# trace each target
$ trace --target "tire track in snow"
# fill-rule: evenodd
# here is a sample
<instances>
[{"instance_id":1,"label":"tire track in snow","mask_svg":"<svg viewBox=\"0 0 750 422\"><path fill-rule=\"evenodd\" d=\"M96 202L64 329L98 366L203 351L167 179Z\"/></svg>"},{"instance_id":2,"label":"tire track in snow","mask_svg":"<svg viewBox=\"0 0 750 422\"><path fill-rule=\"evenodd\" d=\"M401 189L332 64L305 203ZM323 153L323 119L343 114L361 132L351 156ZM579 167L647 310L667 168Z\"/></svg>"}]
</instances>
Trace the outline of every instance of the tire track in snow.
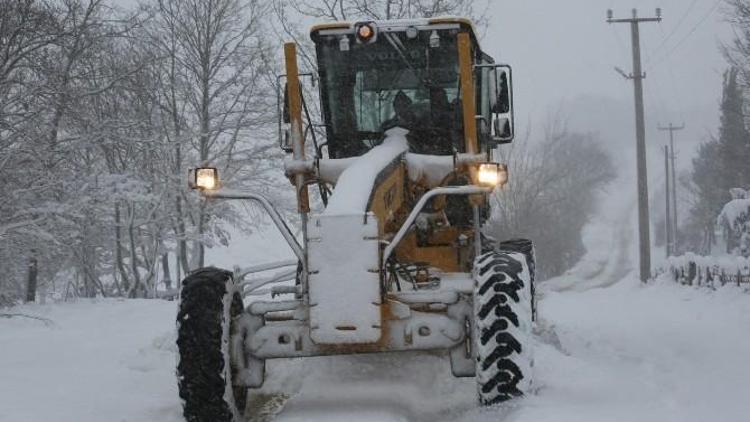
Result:
<instances>
[{"instance_id":1,"label":"tire track in snow","mask_svg":"<svg viewBox=\"0 0 750 422\"><path fill-rule=\"evenodd\" d=\"M620 201L615 191L607 200L609 206L602 210L596 221L592 222L586 229L586 253L575 267L562 276L554 278L542 283L542 291L547 290L559 292L566 291L583 291L596 288L603 288L611 286L623 279L633 270L632 252L634 236L632 223L636 215L636 200L633 194L626 202ZM616 210L615 218L608 218L607 213L611 210Z\"/></svg>"},{"instance_id":2,"label":"tire track in snow","mask_svg":"<svg viewBox=\"0 0 750 422\"><path fill-rule=\"evenodd\" d=\"M272 390L285 391L290 399L275 403L277 407L264 418L250 418L251 422L341 421L452 421L476 406L475 385L473 378L454 378L450 372L450 364L446 355L434 353L391 353L379 355L360 355L307 358L288 368L284 367L284 361L272 362L275 380L268 378L275 385L263 388L265 394L273 394Z\"/></svg>"}]
</instances>

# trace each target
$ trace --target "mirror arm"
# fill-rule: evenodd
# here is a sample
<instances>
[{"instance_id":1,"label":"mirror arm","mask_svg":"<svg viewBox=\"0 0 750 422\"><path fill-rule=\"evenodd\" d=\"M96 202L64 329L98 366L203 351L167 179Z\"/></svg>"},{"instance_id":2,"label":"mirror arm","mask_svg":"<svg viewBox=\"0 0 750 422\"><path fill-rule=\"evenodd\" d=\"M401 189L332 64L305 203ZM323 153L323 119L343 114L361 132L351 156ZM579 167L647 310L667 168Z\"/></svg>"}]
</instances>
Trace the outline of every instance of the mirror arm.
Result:
<instances>
[{"instance_id":1,"label":"mirror arm","mask_svg":"<svg viewBox=\"0 0 750 422\"><path fill-rule=\"evenodd\" d=\"M476 121L481 123L482 130L479 130L478 136L480 137L480 144L487 144L487 139L490 139L492 135L491 132L492 131L490 123L487 118L481 115L476 115L475 118Z\"/></svg>"},{"instance_id":2,"label":"mirror arm","mask_svg":"<svg viewBox=\"0 0 750 422\"><path fill-rule=\"evenodd\" d=\"M513 138L507 139L493 136L492 138L492 142L496 145L494 146L500 145L509 144L513 142Z\"/></svg>"},{"instance_id":3,"label":"mirror arm","mask_svg":"<svg viewBox=\"0 0 750 422\"><path fill-rule=\"evenodd\" d=\"M489 123L486 117L485 117L481 115L476 115L475 118L478 122L480 121L486 126L484 127L489 127Z\"/></svg>"}]
</instances>

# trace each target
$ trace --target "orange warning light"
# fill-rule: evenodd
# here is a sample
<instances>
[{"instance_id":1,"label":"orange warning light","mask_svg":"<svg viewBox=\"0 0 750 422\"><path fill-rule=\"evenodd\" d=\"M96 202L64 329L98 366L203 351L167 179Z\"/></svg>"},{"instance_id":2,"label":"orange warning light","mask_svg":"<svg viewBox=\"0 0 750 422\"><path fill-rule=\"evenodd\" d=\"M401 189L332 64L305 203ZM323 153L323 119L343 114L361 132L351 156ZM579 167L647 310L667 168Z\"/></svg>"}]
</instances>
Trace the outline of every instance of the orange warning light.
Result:
<instances>
[{"instance_id":1,"label":"orange warning light","mask_svg":"<svg viewBox=\"0 0 750 422\"><path fill-rule=\"evenodd\" d=\"M371 40L375 36L375 31L373 27L369 24L363 24L358 28L357 32L357 36L361 42L366 42Z\"/></svg>"}]
</instances>

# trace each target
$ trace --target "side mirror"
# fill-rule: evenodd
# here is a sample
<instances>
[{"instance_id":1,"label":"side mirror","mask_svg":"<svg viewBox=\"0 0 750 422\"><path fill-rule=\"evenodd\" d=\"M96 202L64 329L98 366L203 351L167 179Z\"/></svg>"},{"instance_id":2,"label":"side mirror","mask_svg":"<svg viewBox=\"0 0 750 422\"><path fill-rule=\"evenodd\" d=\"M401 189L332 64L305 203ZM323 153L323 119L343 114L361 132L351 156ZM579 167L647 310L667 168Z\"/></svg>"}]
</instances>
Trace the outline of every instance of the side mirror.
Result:
<instances>
[{"instance_id":1,"label":"side mirror","mask_svg":"<svg viewBox=\"0 0 750 422\"><path fill-rule=\"evenodd\" d=\"M506 114L510 112L510 92L508 82L508 77L506 72L498 70L497 85L497 96L492 112L498 114Z\"/></svg>"},{"instance_id":2,"label":"side mirror","mask_svg":"<svg viewBox=\"0 0 750 422\"><path fill-rule=\"evenodd\" d=\"M508 65L495 65L496 96L493 100L491 110L493 115L492 128L492 141L497 144L504 144L512 142L514 138L514 115L513 102L512 79L512 68Z\"/></svg>"},{"instance_id":3,"label":"side mirror","mask_svg":"<svg viewBox=\"0 0 750 422\"><path fill-rule=\"evenodd\" d=\"M282 119L283 123L288 124L290 123L289 101L288 84L285 84L284 87L283 102L283 106Z\"/></svg>"},{"instance_id":4,"label":"side mirror","mask_svg":"<svg viewBox=\"0 0 750 422\"><path fill-rule=\"evenodd\" d=\"M286 153L291 153L293 150L291 140L290 126L291 122L291 117L289 103L289 90L288 85L285 81L287 75L278 75L276 87L277 105L277 123L279 147ZM309 77L311 81L311 86L316 88L317 80L315 74L311 73L300 73L299 77ZM312 124L308 115L308 125ZM304 98L303 105L304 107Z\"/></svg>"},{"instance_id":5,"label":"side mirror","mask_svg":"<svg viewBox=\"0 0 750 422\"><path fill-rule=\"evenodd\" d=\"M288 86L285 82L283 85L283 94L281 91L281 82L284 75L282 75L277 77L277 112L278 140L280 149L286 153L291 153L292 149L290 133L290 120Z\"/></svg>"},{"instance_id":6,"label":"side mirror","mask_svg":"<svg viewBox=\"0 0 750 422\"><path fill-rule=\"evenodd\" d=\"M501 143L506 142L510 142L513 138L510 119L506 117L495 117L493 124L494 137Z\"/></svg>"},{"instance_id":7,"label":"side mirror","mask_svg":"<svg viewBox=\"0 0 750 422\"><path fill-rule=\"evenodd\" d=\"M280 141L280 147L284 153L292 153L293 151L293 146L291 140L291 134L290 129L286 128L288 129L284 129L281 140Z\"/></svg>"}]
</instances>

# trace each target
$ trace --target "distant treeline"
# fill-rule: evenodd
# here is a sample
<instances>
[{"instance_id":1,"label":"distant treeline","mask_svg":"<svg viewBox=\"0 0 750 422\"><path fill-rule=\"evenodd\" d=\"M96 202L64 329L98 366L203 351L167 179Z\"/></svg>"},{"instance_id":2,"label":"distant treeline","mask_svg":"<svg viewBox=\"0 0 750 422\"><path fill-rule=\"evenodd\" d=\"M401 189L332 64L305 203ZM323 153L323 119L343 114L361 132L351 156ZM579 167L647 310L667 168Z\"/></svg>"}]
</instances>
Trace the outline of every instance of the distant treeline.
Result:
<instances>
[{"instance_id":1,"label":"distant treeline","mask_svg":"<svg viewBox=\"0 0 750 422\"><path fill-rule=\"evenodd\" d=\"M682 177L681 183L688 193L689 216L680 229L678 235L681 252L687 251L708 255L714 252L716 241L715 237L717 217L726 203L733 199L729 191L735 188L750 189L750 133L748 129L747 98L750 86L750 0L727 0L729 7L727 17L734 27L736 38L722 48L730 67L724 74L720 107L720 126L716 134L701 145L694 159L691 173ZM734 245L728 244L727 248L732 249Z\"/></svg>"}]
</instances>

